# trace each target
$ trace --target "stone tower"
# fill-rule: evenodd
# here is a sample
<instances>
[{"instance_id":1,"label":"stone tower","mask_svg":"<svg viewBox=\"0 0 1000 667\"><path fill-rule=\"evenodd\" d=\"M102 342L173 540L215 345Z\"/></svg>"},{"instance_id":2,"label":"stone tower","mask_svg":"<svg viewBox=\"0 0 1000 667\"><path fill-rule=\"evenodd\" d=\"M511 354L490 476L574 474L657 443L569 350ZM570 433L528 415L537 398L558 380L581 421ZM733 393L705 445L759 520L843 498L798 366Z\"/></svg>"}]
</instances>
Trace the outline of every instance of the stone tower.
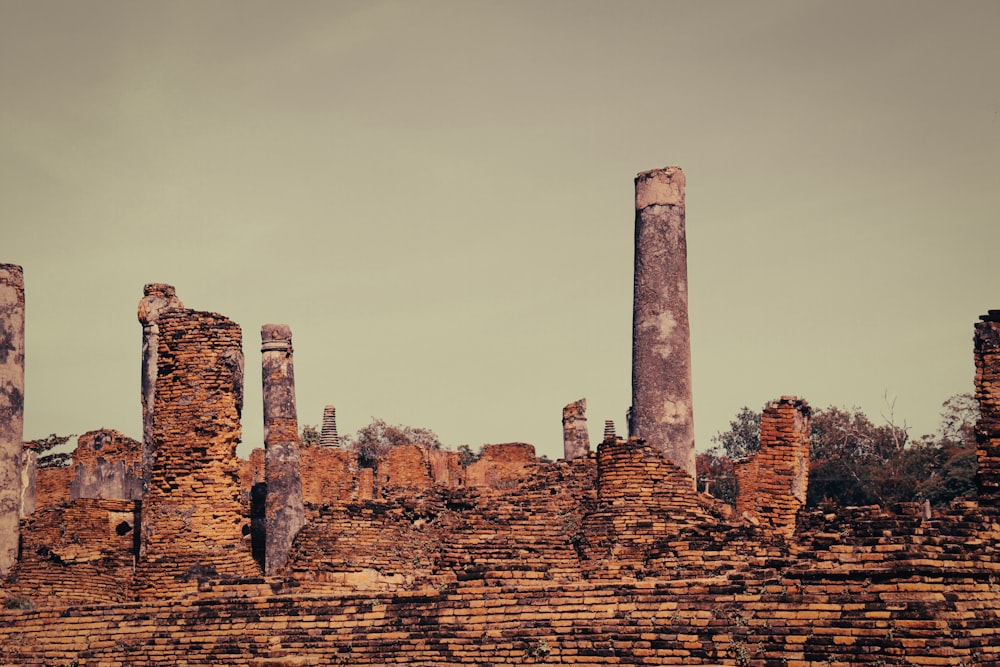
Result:
<instances>
[{"instance_id":1,"label":"stone tower","mask_svg":"<svg viewBox=\"0 0 1000 667\"><path fill-rule=\"evenodd\" d=\"M22 474L25 314L25 299L22 267L12 264L0 264L0 576L5 575L16 563L19 545L19 525L22 501Z\"/></svg>"},{"instance_id":2,"label":"stone tower","mask_svg":"<svg viewBox=\"0 0 1000 667\"><path fill-rule=\"evenodd\" d=\"M265 508L265 572L273 575L285 564L294 538L305 522L303 494L300 473L299 439L295 395L292 337L291 328L283 324L264 324L261 330L266 493Z\"/></svg>"},{"instance_id":3,"label":"stone tower","mask_svg":"<svg viewBox=\"0 0 1000 667\"><path fill-rule=\"evenodd\" d=\"M629 435L647 440L669 460L695 478L695 463L685 229L685 176L678 166L639 173L635 180L635 258L633 319L632 402Z\"/></svg>"},{"instance_id":4,"label":"stone tower","mask_svg":"<svg viewBox=\"0 0 1000 667\"><path fill-rule=\"evenodd\" d=\"M327 405L324 409L320 440L320 445L327 447L339 447L341 443L337 430L336 415L336 408L332 405Z\"/></svg>"},{"instance_id":5,"label":"stone tower","mask_svg":"<svg viewBox=\"0 0 1000 667\"><path fill-rule=\"evenodd\" d=\"M590 451L589 435L586 416L586 399L584 398L569 404L563 408L562 417L564 440L564 459L569 460L587 456Z\"/></svg>"},{"instance_id":6,"label":"stone tower","mask_svg":"<svg viewBox=\"0 0 1000 667\"><path fill-rule=\"evenodd\" d=\"M178 299L174 286L162 283L151 283L144 286L144 295L138 305L138 319L142 327L141 393L143 419L143 442L147 444L151 442L153 407L157 369L157 351L159 336L158 320L161 313L167 310L184 308L183 303Z\"/></svg>"}]
</instances>

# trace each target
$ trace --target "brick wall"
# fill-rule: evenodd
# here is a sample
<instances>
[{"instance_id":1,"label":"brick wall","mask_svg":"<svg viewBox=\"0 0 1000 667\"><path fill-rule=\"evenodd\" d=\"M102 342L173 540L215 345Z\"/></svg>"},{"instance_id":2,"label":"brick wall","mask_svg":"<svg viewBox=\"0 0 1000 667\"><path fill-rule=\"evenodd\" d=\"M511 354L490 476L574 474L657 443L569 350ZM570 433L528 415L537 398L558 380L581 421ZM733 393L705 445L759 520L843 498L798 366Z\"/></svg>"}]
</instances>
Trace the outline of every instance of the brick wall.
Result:
<instances>
[{"instance_id":1,"label":"brick wall","mask_svg":"<svg viewBox=\"0 0 1000 667\"><path fill-rule=\"evenodd\" d=\"M70 484L70 498L140 499L142 495L142 443L110 428L87 432L80 436L73 454L73 478Z\"/></svg>"},{"instance_id":2,"label":"brick wall","mask_svg":"<svg viewBox=\"0 0 1000 667\"><path fill-rule=\"evenodd\" d=\"M977 477L980 498L994 503L1000 500L1000 310L990 310L975 326L974 343L975 377L975 395L980 407L980 418L976 427L978 468Z\"/></svg>"},{"instance_id":3,"label":"brick wall","mask_svg":"<svg viewBox=\"0 0 1000 667\"><path fill-rule=\"evenodd\" d=\"M534 445L522 443L507 443L484 446L480 459L467 467L465 473L465 484L469 486L487 486L495 488L501 488L512 485L516 480L524 476L527 467L536 461Z\"/></svg>"}]
</instances>

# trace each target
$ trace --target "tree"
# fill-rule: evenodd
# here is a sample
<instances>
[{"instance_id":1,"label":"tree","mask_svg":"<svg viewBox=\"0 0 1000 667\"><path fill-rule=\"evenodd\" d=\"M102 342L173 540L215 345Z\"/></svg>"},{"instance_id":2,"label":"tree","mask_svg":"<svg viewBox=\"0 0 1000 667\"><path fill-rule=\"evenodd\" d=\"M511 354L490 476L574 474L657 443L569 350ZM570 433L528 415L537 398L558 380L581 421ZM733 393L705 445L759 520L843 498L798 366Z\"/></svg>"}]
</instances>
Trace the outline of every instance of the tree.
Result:
<instances>
[{"instance_id":1,"label":"tree","mask_svg":"<svg viewBox=\"0 0 1000 667\"><path fill-rule=\"evenodd\" d=\"M718 433L710 439L717 446L712 449L721 448L725 455L734 461L750 455L758 451L760 447L761 410L756 412L745 406L739 410L734 420L730 422L730 430Z\"/></svg>"},{"instance_id":2,"label":"tree","mask_svg":"<svg viewBox=\"0 0 1000 667\"><path fill-rule=\"evenodd\" d=\"M371 423L360 429L355 436L346 436L343 440L345 447L357 453L359 457L359 464L363 467L375 467L378 460L384 458L392 447L407 444L412 444L427 447L433 449L441 449L442 445L437 435L429 429L387 424L384 420L373 417Z\"/></svg>"},{"instance_id":3,"label":"tree","mask_svg":"<svg viewBox=\"0 0 1000 667\"><path fill-rule=\"evenodd\" d=\"M978 491L975 478L978 462L976 451L975 427L980 415L978 403L970 393L953 395L942 404L941 422L936 440L931 436L925 436L924 440L934 447L936 456L929 467L929 473L918 489L919 496L936 505L949 502L959 497L975 498Z\"/></svg>"},{"instance_id":4,"label":"tree","mask_svg":"<svg viewBox=\"0 0 1000 667\"><path fill-rule=\"evenodd\" d=\"M38 455L38 468L48 468L63 467L69 464L72 457L72 451L53 452L46 455L52 450L66 445L75 434L60 436L54 433L46 437L24 442L24 448L33 451Z\"/></svg>"},{"instance_id":5,"label":"tree","mask_svg":"<svg viewBox=\"0 0 1000 667\"><path fill-rule=\"evenodd\" d=\"M760 447L760 435L761 413L744 406L739 410L728 431L721 431L711 438L714 446L696 457L696 472L699 488L707 488L709 494L729 504L736 504L737 484L734 463L757 452Z\"/></svg>"},{"instance_id":6,"label":"tree","mask_svg":"<svg viewBox=\"0 0 1000 667\"><path fill-rule=\"evenodd\" d=\"M894 501L910 500L919 481L905 476L903 451L907 441L907 430L889 423L878 427L857 407L849 410L831 406L823 410L813 411L812 425L808 503L813 506L825 500L842 505L854 505L887 504Z\"/></svg>"},{"instance_id":7,"label":"tree","mask_svg":"<svg viewBox=\"0 0 1000 667\"><path fill-rule=\"evenodd\" d=\"M300 440L302 445L313 446L318 446L320 443L320 433L316 426L312 425L304 425L301 431Z\"/></svg>"}]
</instances>

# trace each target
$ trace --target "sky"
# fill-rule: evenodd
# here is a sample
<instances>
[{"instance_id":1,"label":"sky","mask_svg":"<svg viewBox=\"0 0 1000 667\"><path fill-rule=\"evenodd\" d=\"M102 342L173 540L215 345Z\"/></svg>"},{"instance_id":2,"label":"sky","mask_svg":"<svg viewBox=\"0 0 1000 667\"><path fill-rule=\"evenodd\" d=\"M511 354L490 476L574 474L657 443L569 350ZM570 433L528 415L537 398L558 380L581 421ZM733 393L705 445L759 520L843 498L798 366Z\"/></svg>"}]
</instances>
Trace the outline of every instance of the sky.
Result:
<instances>
[{"instance_id":1,"label":"sky","mask_svg":"<svg viewBox=\"0 0 1000 667\"><path fill-rule=\"evenodd\" d=\"M292 326L299 424L321 424L324 404L336 404L340 434L354 432L375 418L434 430L447 446L524 441L554 459L562 455L561 408L586 396L591 439L598 442L607 418L624 434L630 384L635 173L675 164L685 171L690 313L696 444L703 451L741 408L792 393L815 406L861 407L877 424L889 419L915 436L936 430L942 401L973 388L972 328L979 315L1000 306L1000 4L994 1L762 2L422 0L418 2L0 0L0 261L23 265L27 292L25 439L108 427L141 439L139 302L145 282L170 282L188 308L222 313L242 326L247 369L242 454L262 443L259 326L274 322Z\"/></svg>"}]
</instances>

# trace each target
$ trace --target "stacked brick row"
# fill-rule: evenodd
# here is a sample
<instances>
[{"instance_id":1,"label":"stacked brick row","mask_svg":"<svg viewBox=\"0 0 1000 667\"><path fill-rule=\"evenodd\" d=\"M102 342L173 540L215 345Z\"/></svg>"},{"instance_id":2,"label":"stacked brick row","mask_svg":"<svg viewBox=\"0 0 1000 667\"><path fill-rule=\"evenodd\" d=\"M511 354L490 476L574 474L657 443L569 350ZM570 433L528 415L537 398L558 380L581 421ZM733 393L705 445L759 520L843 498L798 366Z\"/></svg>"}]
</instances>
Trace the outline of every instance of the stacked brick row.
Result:
<instances>
[{"instance_id":1,"label":"stacked brick row","mask_svg":"<svg viewBox=\"0 0 1000 667\"><path fill-rule=\"evenodd\" d=\"M127 500L89 499L82 498L61 506L39 509L23 522L21 559L2 588L10 599L26 601L33 605L57 600L60 604L104 603L129 599L137 548L136 535L136 502Z\"/></svg>"},{"instance_id":2,"label":"stacked brick row","mask_svg":"<svg viewBox=\"0 0 1000 667\"><path fill-rule=\"evenodd\" d=\"M810 423L811 411L806 401L792 396L785 396L765 406L761 421L760 448L750 459L737 464L736 473L739 487L736 505L737 513L746 513L774 528L777 533L789 538L794 531L797 512L805 505L808 479L811 427Z\"/></svg>"},{"instance_id":3,"label":"stacked brick row","mask_svg":"<svg viewBox=\"0 0 1000 667\"><path fill-rule=\"evenodd\" d=\"M995 503L1000 500L1000 310L991 310L975 324L974 343L975 379L975 395L980 407L980 418L976 427L978 469L977 478L980 499Z\"/></svg>"},{"instance_id":4,"label":"stacked brick row","mask_svg":"<svg viewBox=\"0 0 1000 667\"><path fill-rule=\"evenodd\" d=\"M648 560L655 552L657 545L668 537L676 537L689 528L718 522L713 503L695 492L689 475L643 440L608 440L599 445L597 455L597 508L584 519L582 552L585 556L588 575L595 577L643 576L648 575Z\"/></svg>"},{"instance_id":5,"label":"stacked brick row","mask_svg":"<svg viewBox=\"0 0 1000 667\"><path fill-rule=\"evenodd\" d=\"M149 487L142 503L142 551L137 575L144 594L162 596L187 589L187 582L194 576L246 576L259 570L250 552L250 530L239 485L240 464L235 451L241 435L240 419L243 385L243 362L240 327L221 315L187 310L170 310L160 314L156 383L150 454Z\"/></svg>"},{"instance_id":6,"label":"stacked brick row","mask_svg":"<svg viewBox=\"0 0 1000 667\"><path fill-rule=\"evenodd\" d=\"M252 582L232 587L233 595L86 608L73 615L59 609L0 611L0 660L26 665L82 663L107 665L208 664L420 664L426 667L462 664L594 664L806 666L868 664L901 665L992 665L1000 658L997 596L985 574L939 561L922 575L908 575L912 567L898 567L890 578L868 576L856 565L827 575L801 576L808 568L763 574L749 569L728 576L696 579L652 578L640 581L520 582L509 586L475 580L409 591L240 597L257 589Z\"/></svg>"},{"instance_id":7,"label":"stacked brick row","mask_svg":"<svg viewBox=\"0 0 1000 667\"><path fill-rule=\"evenodd\" d=\"M337 448L303 445L300 451L303 496L309 517L309 508L337 502L346 502L356 498L358 485L358 471L357 454Z\"/></svg>"}]
</instances>

